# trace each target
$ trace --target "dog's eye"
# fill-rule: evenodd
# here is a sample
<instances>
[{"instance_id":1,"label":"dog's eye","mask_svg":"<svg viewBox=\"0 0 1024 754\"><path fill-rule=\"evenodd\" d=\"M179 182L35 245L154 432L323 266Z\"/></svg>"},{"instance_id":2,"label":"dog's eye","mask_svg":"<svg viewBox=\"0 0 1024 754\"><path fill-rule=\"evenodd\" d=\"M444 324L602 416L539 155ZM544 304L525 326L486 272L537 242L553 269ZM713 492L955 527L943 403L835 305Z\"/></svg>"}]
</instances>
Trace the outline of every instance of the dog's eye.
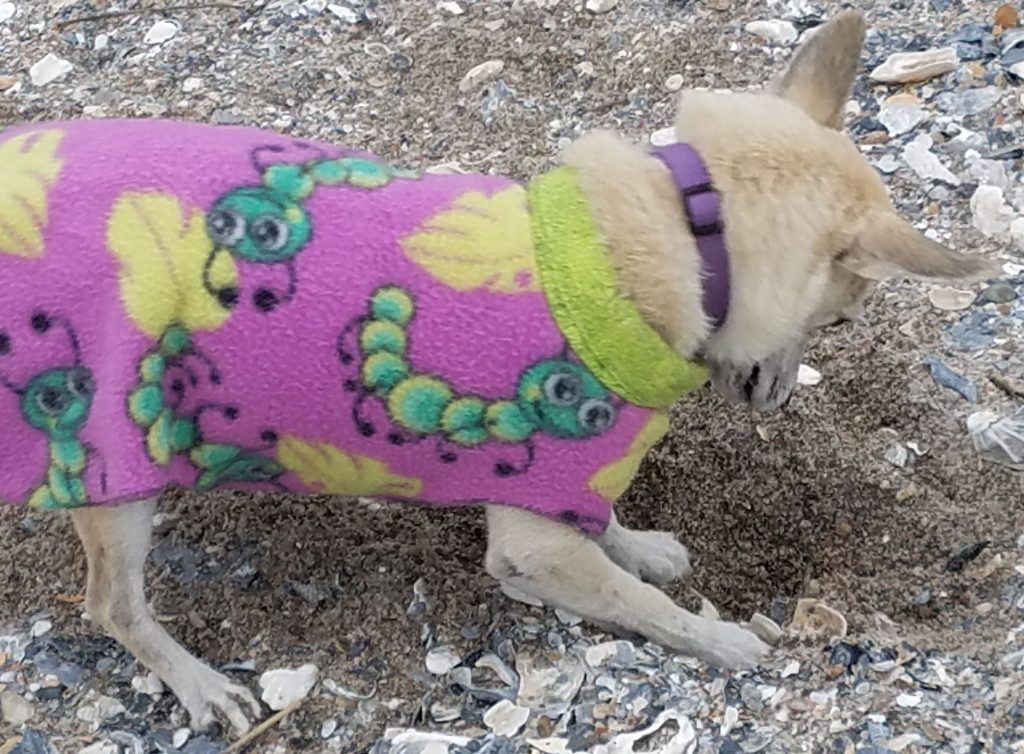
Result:
<instances>
[{"instance_id":1,"label":"dog's eye","mask_svg":"<svg viewBox=\"0 0 1024 754\"><path fill-rule=\"evenodd\" d=\"M579 422L590 434L599 434L611 427L615 420L616 414L615 408L606 401L598 399L589 399L580 406L578 413Z\"/></svg>"},{"instance_id":2,"label":"dog's eye","mask_svg":"<svg viewBox=\"0 0 1024 754\"><path fill-rule=\"evenodd\" d=\"M277 251L284 247L288 240L289 232L288 226L284 221L277 217L269 215L265 215L254 220L250 229L250 234L254 242L263 249L270 251Z\"/></svg>"},{"instance_id":3,"label":"dog's eye","mask_svg":"<svg viewBox=\"0 0 1024 754\"><path fill-rule=\"evenodd\" d=\"M208 234L215 243L225 246L233 246L242 238L245 232L245 220L240 214L232 210L224 209L214 209L209 215L207 219Z\"/></svg>"},{"instance_id":4,"label":"dog's eye","mask_svg":"<svg viewBox=\"0 0 1024 754\"><path fill-rule=\"evenodd\" d=\"M555 406L571 406L578 402L582 392L582 385L580 379L575 375L568 373L555 373L546 378L543 386L546 399Z\"/></svg>"},{"instance_id":5,"label":"dog's eye","mask_svg":"<svg viewBox=\"0 0 1024 754\"><path fill-rule=\"evenodd\" d=\"M64 391L50 387L46 387L39 392L36 399L39 408L45 413L52 415L58 415L66 409L69 403L68 396Z\"/></svg>"}]
</instances>

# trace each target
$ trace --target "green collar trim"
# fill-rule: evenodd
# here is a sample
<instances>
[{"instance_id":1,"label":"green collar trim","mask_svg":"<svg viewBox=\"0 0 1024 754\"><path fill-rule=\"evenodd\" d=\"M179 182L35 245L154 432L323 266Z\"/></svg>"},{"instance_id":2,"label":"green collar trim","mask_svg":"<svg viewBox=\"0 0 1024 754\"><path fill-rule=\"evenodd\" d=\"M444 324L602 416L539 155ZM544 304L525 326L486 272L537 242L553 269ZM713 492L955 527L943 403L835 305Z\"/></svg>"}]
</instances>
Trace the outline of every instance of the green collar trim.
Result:
<instances>
[{"instance_id":1,"label":"green collar trim","mask_svg":"<svg viewBox=\"0 0 1024 754\"><path fill-rule=\"evenodd\" d=\"M708 368L700 361L682 359L642 317L634 304L618 290L611 261L572 168L562 167L535 179L527 186L533 239L541 284L556 322L572 349L600 381L631 404L652 408L666 408L682 396L703 386L708 380Z\"/></svg>"}]
</instances>

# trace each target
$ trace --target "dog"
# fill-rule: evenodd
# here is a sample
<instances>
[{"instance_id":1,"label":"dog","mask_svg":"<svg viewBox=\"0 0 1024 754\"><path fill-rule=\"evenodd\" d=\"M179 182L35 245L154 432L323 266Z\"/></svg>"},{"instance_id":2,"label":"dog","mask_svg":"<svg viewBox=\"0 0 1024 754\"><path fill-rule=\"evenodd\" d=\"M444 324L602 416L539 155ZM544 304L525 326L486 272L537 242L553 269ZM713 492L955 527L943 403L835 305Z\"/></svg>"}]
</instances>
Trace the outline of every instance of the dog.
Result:
<instances>
[{"instance_id":1,"label":"dog","mask_svg":"<svg viewBox=\"0 0 1024 754\"><path fill-rule=\"evenodd\" d=\"M677 605L657 587L691 573L687 549L668 532L630 530L617 523L612 506L668 425L667 410L679 396L709 381L725 398L763 410L781 408L793 392L805 342L813 330L856 318L878 282L900 276L934 280L983 279L994 267L931 242L895 213L880 177L840 130L865 34L861 14L845 11L812 33L783 73L760 94L685 92L680 101L673 145L651 152L603 131L586 135L567 150L565 165L524 185L491 176L423 176L363 155L247 129L142 121L39 123L3 132L0 148L8 188L0 193L0 265L8 291L0 315L0 498L45 509L69 509L88 558L86 612L170 687L200 729L222 716L241 733L262 710L252 694L189 653L158 624L145 601L143 575L158 495L169 486L301 491L487 506L487 572L546 603L726 668L754 667L769 648L742 625L697 616Z\"/></svg>"}]
</instances>

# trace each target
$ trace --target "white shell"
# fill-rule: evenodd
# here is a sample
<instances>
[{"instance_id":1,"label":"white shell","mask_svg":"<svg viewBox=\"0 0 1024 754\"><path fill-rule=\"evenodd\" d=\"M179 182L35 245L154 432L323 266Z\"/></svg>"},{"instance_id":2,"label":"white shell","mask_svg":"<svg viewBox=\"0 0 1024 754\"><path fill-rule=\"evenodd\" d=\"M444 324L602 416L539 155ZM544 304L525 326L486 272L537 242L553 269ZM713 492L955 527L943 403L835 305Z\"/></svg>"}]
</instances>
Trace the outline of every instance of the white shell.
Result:
<instances>
[{"instance_id":1,"label":"white shell","mask_svg":"<svg viewBox=\"0 0 1024 754\"><path fill-rule=\"evenodd\" d=\"M968 431L977 452L986 460L1018 470L1024 471L1024 408L1014 414L1002 417L991 411L981 411L971 414L966 421Z\"/></svg>"}]
</instances>

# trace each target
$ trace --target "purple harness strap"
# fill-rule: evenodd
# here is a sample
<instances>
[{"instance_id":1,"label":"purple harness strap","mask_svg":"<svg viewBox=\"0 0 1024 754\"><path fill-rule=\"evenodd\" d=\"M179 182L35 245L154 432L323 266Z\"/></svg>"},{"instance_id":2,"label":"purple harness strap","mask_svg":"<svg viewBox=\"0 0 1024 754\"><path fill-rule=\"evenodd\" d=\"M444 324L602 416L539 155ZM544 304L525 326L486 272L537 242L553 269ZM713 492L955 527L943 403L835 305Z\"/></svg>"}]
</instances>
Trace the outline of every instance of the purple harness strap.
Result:
<instances>
[{"instance_id":1,"label":"purple harness strap","mask_svg":"<svg viewBox=\"0 0 1024 754\"><path fill-rule=\"evenodd\" d=\"M710 175L703 160L693 147L684 143L675 143L652 151L668 168L679 190L702 261L703 274L702 287L702 303L704 311L716 329L721 327L727 319L730 301L730 270L721 217L721 197L712 184Z\"/></svg>"}]
</instances>

